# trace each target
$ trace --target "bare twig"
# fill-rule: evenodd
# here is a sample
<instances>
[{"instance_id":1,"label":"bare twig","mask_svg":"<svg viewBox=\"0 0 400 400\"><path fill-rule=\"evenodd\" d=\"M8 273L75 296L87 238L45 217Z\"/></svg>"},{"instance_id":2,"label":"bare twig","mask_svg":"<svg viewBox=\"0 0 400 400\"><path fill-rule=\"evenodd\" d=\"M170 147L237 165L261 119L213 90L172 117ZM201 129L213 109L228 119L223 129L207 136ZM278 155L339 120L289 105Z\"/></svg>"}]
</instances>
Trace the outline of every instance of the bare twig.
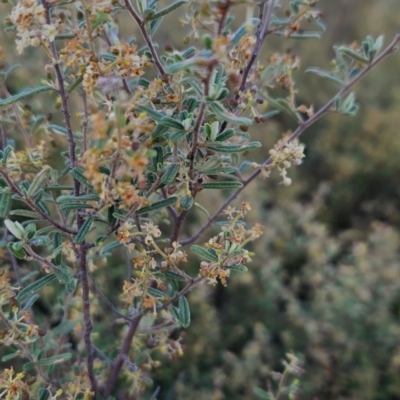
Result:
<instances>
[{"instance_id":1,"label":"bare twig","mask_svg":"<svg viewBox=\"0 0 400 400\"><path fill-rule=\"evenodd\" d=\"M92 342L90 337L93 326L91 319L90 310L90 299L89 295L90 291L89 287L87 266L86 253L86 247L83 243L80 248L79 267L81 275L82 287L83 314L84 322L84 335L83 333L87 354L87 364L88 376L90 381L91 387L91 391L94 392L94 398L96 398L97 388L97 381L94 372L94 351Z\"/></svg>"},{"instance_id":2,"label":"bare twig","mask_svg":"<svg viewBox=\"0 0 400 400\"><path fill-rule=\"evenodd\" d=\"M10 106L12 107L17 124L23 135L29 147L31 148L33 147L33 143L32 139L30 135L27 131L21 119L21 117L18 109L15 103ZM10 97L10 93L9 93L5 84L2 84L1 86L7 97Z\"/></svg>"},{"instance_id":3,"label":"bare twig","mask_svg":"<svg viewBox=\"0 0 400 400\"><path fill-rule=\"evenodd\" d=\"M385 58L393 53L396 49L397 44L400 42L400 33L398 33L393 40L384 51L380 54L362 71L355 77L344 85L338 93L320 109L306 121L301 124L292 134L288 140L289 143L299 137L302 133L330 110L336 99L340 97L346 93L372 69ZM265 162L252 173L248 178L243 181L243 187L237 190L230 195L218 209L199 230L198 232L189 238L180 242L181 245L186 245L192 243L198 239L211 225L220 215L223 211L261 172L263 168L267 167L271 163L271 159L269 157Z\"/></svg>"},{"instance_id":4,"label":"bare twig","mask_svg":"<svg viewBox=\"0 0 400 400\"><path fill-rule=\"evenodd\" d=\"M101 290L97 284L92 274L88 273L88 275L92 281L94 287L96 292L99 294L106 303L108 306L115 314L124 319L130 321L130 318L119 311L118 310L111 302L107 297Z\"/></svg>"},{"instance_id":5,"label":"bare twig","mask_svg":"<svg viewBox=\"0 0 400 400\"><path fill-rule=\"evenodd\" d=\"M104 398L108 398L113 390L118 378L120 372L127 356L134 336L138 328L142 316L143 315L139 314L131 320L128 331L124 340L120 351L112 367L109 378L105 385L103 393Z\"/></svg>"}]
</instances>

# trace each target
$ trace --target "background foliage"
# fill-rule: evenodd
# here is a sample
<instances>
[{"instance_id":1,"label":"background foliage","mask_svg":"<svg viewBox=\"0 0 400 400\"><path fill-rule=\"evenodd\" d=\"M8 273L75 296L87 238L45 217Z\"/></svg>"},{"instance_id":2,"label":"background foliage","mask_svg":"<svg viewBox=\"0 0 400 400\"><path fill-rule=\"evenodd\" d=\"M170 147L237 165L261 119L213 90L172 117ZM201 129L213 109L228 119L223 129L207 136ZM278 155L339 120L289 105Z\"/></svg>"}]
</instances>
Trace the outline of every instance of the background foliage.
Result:
<instances>
[{"instance_id":1,"label":"background foliage","mask_svg":"<svg viewBox=\"0 0 400 400\"><path fill-rule=\"evenodd\" d=\"M248 273L235 276L227 288L202 285L190 295L192 307L192 325L184 339L185 354L173 363L166 361L155 375L154 385L161 387L159 399L256 399L255 387L266 389L272 370L281 370L285 354L292 351L302 360L301 399L342 399L387 400L400 398L400 241L400 213L398 177L400 173L399 94L398 90L400 59L397 54L370 74L357 88L360 111L353 119L331 114L316 124L301 138L306 144L306 157L302 166L291 171L294 183L290 188L278 186L278 179L258 180L242 198L252 202L254 212L248 217L263 223L266 233L252 246L256 255ZM302 65L324 65L333 55L331 45L382 33L389 39L395 34L400 16L398 0L366 0L359 2L320 0L319 7L326 12L328 30L323 39L305 43L290 41L287 45L302 55ZM305 102L323 104L334 92L333 85L299 70L297 81ZM57 288L48 286L39 305L43 324L56 324L63 309L57 302ZM35 64L28 49L24 55L26 62L14 72L9 84L9 92L16 93L28 83L33 87L40 82L27 82L27 76L34 76ZM254 139L262 141L264 149L276 142L277 133L290 126L290 122L278 115L259 131L254 127ZM117 297L123 278L118 267L126 263L122 256L108 261L107 275L102 278L115 285ZM104 333L93 339L101 347L107 344L107 331L112 328L103 306L94 304L95 320L103 326ZM156 38L179 48L181 44L180 32L164 22ZM201 200L212 210L221 199L217 193ZM194 232L201 222L199 217L191 221L190 231ZM270 54L274 45L272 40L264 55ZM0 39L12 43L13 38L7 36ZM265 158L259 149L257 162ZM3 263L9 262L4 251ZM6 51L13 53L11 45Z\"/></svg>"}]
</instances>

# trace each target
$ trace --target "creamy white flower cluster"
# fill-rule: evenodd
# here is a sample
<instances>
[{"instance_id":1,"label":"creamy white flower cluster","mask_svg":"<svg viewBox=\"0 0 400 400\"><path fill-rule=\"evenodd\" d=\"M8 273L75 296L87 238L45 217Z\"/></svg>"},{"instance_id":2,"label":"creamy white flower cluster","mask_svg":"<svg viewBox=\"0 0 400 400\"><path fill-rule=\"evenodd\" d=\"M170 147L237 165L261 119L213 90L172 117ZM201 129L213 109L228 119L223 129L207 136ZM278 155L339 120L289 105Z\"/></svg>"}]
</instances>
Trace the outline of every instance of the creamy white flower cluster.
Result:
<instances>
[{"instance_id":1,"label":"creamy white flower cluster","mask_svg":"<svg viewBox=\"0 0 400 400\"><path fill-rule=\"evenodd\" d=\"M26 47L30 46L34 46L36 47L43 43L47 44L53 41L58 33L58 30L56 26L52 24L48 24L46 20L46 13L43 5L38 5L35 0L20 0L13 9L9 18L12 23L16 26L18 35L20 39L16 40L18 53L21 54Z\"/></svg>"}]
</instances>

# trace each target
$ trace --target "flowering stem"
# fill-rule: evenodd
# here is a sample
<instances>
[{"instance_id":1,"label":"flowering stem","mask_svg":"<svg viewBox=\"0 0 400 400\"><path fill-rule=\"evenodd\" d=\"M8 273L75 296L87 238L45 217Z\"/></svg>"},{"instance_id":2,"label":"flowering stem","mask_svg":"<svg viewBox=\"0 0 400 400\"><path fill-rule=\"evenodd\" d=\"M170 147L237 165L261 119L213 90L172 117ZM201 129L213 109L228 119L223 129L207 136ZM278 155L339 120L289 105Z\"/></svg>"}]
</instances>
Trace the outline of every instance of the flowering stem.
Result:
<instances>
[{"instance_id":1,"label":"flowering stem","mask_svg":"<svg viewBox=\"0 0 400 400\"><path fill-rule=\"evenodd\" d=\"M161 76L166 75L165 70L157 53L155 49L152 41L145 27L146 22L140 18L138 14L135 10L130 0L125 0L125 4L128 11L138 24L139 28L153 58L155 64Z\"/></svg>"},{"instance_id":2,"label":"flowering stem","mask_svg":"<svg viewBox=\"0 0 400 400\"><path fill-rule=\"evenodd\" d=\"M377 56L368 66L355 77L343 86L341 90L329 101L306 121L301 124L292 134L288 140L289 143L297 138L309 127L329 111L335 100L343 95L347 92L372 69L385 58L393 53L396 49L397 44L400 42L400 33L398 33L393 40L382 53ZM180 242L182 246L192 243L198 239L212 224L229 204L261 173L262 169L268 166L271 162L271 158L268 158L264 163L255 170L248 178L243 181L243 187L233 192L201 228L192 236Z\"/></svg>"}]
</instances>

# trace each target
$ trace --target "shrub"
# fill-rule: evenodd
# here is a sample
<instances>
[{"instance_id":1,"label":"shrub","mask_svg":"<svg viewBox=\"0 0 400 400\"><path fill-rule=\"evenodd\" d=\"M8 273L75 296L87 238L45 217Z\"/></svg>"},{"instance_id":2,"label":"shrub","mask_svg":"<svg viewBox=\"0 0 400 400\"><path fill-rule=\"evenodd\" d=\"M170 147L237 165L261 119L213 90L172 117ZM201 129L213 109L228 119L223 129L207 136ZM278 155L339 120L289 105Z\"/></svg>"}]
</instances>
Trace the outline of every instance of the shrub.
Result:
<instances>
[{"instance_id":1,"label":"shrub","mask_svg":"<svg viewBox=\"0 0 400 400\"><path fill-rule=\"evenodd\" d=\"M314 0L287 2L271 0L257 4L224 0L205 2L179 0L162 8L156 1L139 0L135 7L129 0L64 2L24 0L13 3L5 22L6 30L15 33L18 54L39 47L46 55L45 65L38 72L41 84L10 96L7 80L15 67L1 51L5 63L2 68L1 131L2 145L0 171L0 217L4 218L4 236L16 281L12 283L4 270L1 276L1 341L8 347L3 362L19 357L22 362L2 372L1 389L8 398L28 398L30 394L41 398L108 398L112 395L141 396L163 354L175 360L182 352L183 335L176 334L177 327L187 328L192 320L187 294L202 282L226 285L232 272L244 272L253 255L247 246L263 233L259 222L247 229L244 220L251 204L230 205L245 188L259 176L266 178L276 170L284 187L292 183L287 170L303 161L304 147L297 138L328 111L353 116L358 109L351 87L397 48L400 34L384 49L382 37L368 37L361 44L335 46L336 57L329 72L312 66L307 70L340 85L338 92L315 113L312 105L299 102L294 79L299 68L300 57L291 51L273 53L265 62L259 58L263 43L272 35L284 38L314 39L325 29ZM297 128L282 135L263 163L255 163L251 152L262 144L251 140L251 126L264 123L280 111L292 118ZM153 38L165 15L170 14L177 20L181 9L186 9L179 21L186 27L182 51L166 46L161 52ZM60 314L58 321L46 325L35 312L41 305L40 290ZM211 216L202 204L207 192L228 193ZM131 17L140 31L139 38L124 38L119 17ZM203 225L191 231L189 218L197 218L198 210L208 215ZM45 115L35 99L50 95L51 112ZM235 26L234 13L239 6L248 17L258 11L258 17L244 18ZM220 232L207 240L202 236L216 226ZM120 257L121 253L130 261L126 267ZM112 289L115 284L121 289L117 297ZM194 263L186 268L188 257ZM202 237L202 245L193 244Z\"/></svg>"}]
</instances>

